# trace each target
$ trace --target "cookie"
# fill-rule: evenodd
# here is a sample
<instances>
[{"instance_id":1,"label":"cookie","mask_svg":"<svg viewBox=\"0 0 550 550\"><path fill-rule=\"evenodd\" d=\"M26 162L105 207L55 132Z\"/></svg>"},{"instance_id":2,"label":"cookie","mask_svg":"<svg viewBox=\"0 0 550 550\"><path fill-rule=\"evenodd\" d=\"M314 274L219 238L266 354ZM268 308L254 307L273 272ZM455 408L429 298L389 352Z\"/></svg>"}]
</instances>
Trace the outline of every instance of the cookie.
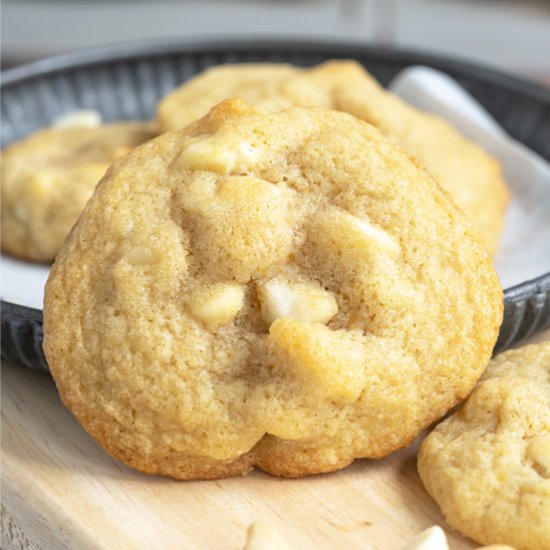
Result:
<instances>
[{"instance_id":1,"label":"cookie","mask_svg":"<svg viewBox=\"0 0 550 550\"><path fill-rule=\"evenodd\" d=\"M500 165L496 160L461 134L452 126L438 117L419 111L384 89L358 63L351 61L332 61L311 69L303 69L282 64L249 64L217 66L190 80L159 103L157 116L160 127L167 130L179 128L206 114L210 107L227 97L238 96L251 103L274 111L294 105L318 105L350 113L376 126L383 134L397 142L417 158L451 195L456 203L477 226L492 254L497 251L508 201L508 191L502 178Z\"/></svg>"},{"instance_id":2,"label":"cookie","mask_svg":"<svg viewBox=\"0 0 550 550\"><path fill-rule=\"evenodd\" d=\"M450 525L469 537L484 544L507 543L521 550L548 550L550 542L550 341L507 352L493 359L474 391L459 411L437 426L421 445L418 461L418 471L427 490L440 506Z\"/></svg>"},{"instance_id":3,"label":"cookie","mask_svg":"<svg viewBox=\"0 0 550 550\"><path fill-rule=\"evenodd\" d=\"M498 161L477 145L469 140L451 125L439 117L417 110L395 95L387 91L357 63L351 62L326 63L311 74L313 78L332 91L336 108L350 113L374 125L386 136L395 141L412 154L425 166L434 178L451 196L455 202L474 223L482 235L489 250L493 255L498 251L509 195Z\"/></svg>"},{"instance_id":4,"label":"cookie","mask_svg":"<svg viewBox=\"0 0 550 550\"><path fill-rule=\"evenodd\" d=\"M1 250L23 259L44 262L52 261L95 187L113 160L157 134L150 123L124 122L95 126L98 122L93 113L73 114L59 121L58 126L39 131L26 138L7 147L1 154Z\"/></svg>"},{"instance_id":5,"label":"cookie","mask_svg":"<svg viewBox=\"0 0 550 550\"><path fill-rule=\"evenodd\" d=\"M230 99L215 107L205 118L180 131L169 132L137 148L115 164L102 180L56 259L46 287L44 317L44 351L62 398L87 431L114 456L142 471L186 479L246 474L254 465L274 475L293 477L336 470L361 457L382 457L407 444L422 430L468 394L490 358L502 317L502 292L489 255L475 230L421 166L371 126L347 114L319 108L292 108L275 114Z\"/></svg>"},{"instance_id":6,"label":"cookie","mask_svg":"<svg viewBox=\"0 0 550 550\"><path fill-rule=\"evenodd\" d=\"M294 106L321 106L332 109L333 105L330 91L320 86L309 78L309 72L287 64L255 63L245 63L236 65L221 65L212 67L185 83L160 101L157 107L157 123L164 132L181 128L207 114L212 107L228 97L239 97L253 105L257 105L275 112Z\"/></svg>"}]
</instances>

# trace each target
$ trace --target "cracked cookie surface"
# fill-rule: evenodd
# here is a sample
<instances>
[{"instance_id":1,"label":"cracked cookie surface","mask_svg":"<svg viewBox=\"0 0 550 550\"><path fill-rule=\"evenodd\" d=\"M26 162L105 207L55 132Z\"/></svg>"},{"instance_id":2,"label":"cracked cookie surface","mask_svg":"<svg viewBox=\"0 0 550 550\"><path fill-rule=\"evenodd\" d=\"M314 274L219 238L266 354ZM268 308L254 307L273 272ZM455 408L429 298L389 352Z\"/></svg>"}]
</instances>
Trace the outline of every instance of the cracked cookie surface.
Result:
<instances>
[{"instance_id":1,"label":"cracked cookie surface","mask_svg":"<svg viewBox=\"0 0 550 550\"><path fill-rule=\"evenodd\" d=\"M195 77L170 94L159 103L157 114L160 127L167 131L179 128L206 114L213 105L228 97L237 96L250 103L275 111L295 105L302 106L317 105L350 113L374 125L387 137L395 141L416 157L451 195L456 203L476 225L492 255L497 252L509 194L502 178L500 166L496 160L442 119L418 110L384 89L365 70L360 64L352 61L331 61L310 69L304 69L284 64L245 64L216 66Z\"/></svg>"},{"instance_id":2,"label":"cracked cookie surface","mask_svg":"<svg viewBox=\"0 0 550 550\"><path fill-rule=\"evenodd\" d=\"M546 550L550 541L550 341L506 352L493 359L473 392L461 409L436 427L423 443L419 452L418 467L421 478L430 495L437 501L450 524L465 535L485 544L506 543L519 549Z\"/></svg>"},{"instance_id":3,"label":"cracked cookie surface","mask_svg":"<svg viewBox=\"0 0 550 550\"><path fill-rule=\"evenodd\" d=\"M340 469L358 457L381 457L407 444L423 429L467 395L489 360L502 317L502 292L489 256L476 231L424 169L371 126L347 114L316 108L294 108L273 114L235 99L217 105L206 117L183 130L169 132L137 148L113 166L103 178L55 262L46 289L44 316L45 353L62 398L87 431L116 457L141 470L186 479L244 474L255 465L275 475L292 477Z\"/></svg>"},{"instance_id":4,"label":"cracked cookie surface","mask_svg":"<svg viewBox=\"0 0 550 550\"><path fill-rule=\"evenodd\" d=\"M79 120L71 121L67 120L67 127L54 127L38 131L30 136L7 147L1 154L1 218L2 250L21 258L42 262L52 261L95 187L109 166L116 158L129 151L135 146L157 135L150 123L124 122L91 127L78 125Z\"/></svg>"}]
</instances>

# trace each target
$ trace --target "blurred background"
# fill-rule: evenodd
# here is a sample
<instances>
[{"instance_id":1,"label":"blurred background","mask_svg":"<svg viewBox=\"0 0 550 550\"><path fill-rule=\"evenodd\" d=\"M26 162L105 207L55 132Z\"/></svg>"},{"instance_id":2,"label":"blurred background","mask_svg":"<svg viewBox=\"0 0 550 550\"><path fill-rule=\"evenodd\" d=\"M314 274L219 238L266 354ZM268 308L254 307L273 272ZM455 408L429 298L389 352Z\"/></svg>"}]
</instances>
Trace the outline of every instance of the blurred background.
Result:
<instances>
[{"instance_id":1,"label":"blurred background","mask_svg":"<svg viewBox=\"0 0 550 550\"><path fill-rule=\"evenodd\" d=\"M440 53L484 63L550 85L550 0L193 0L3 0L1 9L2 67L6 68L35 59L84 47L145 38L185 37L192 38L273 36L299 38L312 38L380 44Z\"/></svg>"}]
</instances>

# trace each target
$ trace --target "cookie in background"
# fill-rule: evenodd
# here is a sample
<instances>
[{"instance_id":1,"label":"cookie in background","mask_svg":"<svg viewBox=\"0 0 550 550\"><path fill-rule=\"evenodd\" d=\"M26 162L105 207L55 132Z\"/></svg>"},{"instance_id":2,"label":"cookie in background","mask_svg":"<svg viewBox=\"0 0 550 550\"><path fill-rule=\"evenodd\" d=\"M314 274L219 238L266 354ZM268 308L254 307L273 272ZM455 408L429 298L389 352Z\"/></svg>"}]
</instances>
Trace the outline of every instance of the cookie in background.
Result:
<instances>
[{"instance_id":1,"label":"cookie in background","mask_svg":"<svg viewBox=\"0 0 550 550\"><path fill-rule=\"evenodd\" d=\"M53 122L52 127L38 131L20 141L10 144L1 154L1 250L21 259L39 262L51 262L54 258L99 181L111 163L137 145L157 135L153 124L144 122L119 122L101 125L101 116L96 111L74 111Z\"/></svg>"}]
</instances>

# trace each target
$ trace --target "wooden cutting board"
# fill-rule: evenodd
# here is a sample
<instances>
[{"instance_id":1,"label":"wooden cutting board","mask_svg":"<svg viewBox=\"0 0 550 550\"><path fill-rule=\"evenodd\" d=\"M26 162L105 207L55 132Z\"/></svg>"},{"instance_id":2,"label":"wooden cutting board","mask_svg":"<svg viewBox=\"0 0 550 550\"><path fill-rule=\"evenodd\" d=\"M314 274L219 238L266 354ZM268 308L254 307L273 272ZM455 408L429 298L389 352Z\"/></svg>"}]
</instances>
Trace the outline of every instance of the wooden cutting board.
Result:
<instances>
[{"instance_id":1,"label":"wooden cutting board","mask_svg":"<svg viewBox=\"0 0 550 550\"><path fill-rule=\"evenodd\" d=\"M360 460L340 472L297 480L281 480L256 471L245 477L215 481L181 482L137 473L111 458L84 432L61 403L51 377L4 363L2 367L2 422L1 445L2 490L2 548L87 549L238 549L244 546L247 526L258 520L267 521L279 530L293 549L328 548L398 550L415 534L436 523L444 527L448 535L451 550L477 548L476 544L463 538L447 526L437 506L426 493L417 474L415 457L419 439L410 447L382 460ZM550 330L533 340L550 340Z\"/></svg>"}]
</instances>

